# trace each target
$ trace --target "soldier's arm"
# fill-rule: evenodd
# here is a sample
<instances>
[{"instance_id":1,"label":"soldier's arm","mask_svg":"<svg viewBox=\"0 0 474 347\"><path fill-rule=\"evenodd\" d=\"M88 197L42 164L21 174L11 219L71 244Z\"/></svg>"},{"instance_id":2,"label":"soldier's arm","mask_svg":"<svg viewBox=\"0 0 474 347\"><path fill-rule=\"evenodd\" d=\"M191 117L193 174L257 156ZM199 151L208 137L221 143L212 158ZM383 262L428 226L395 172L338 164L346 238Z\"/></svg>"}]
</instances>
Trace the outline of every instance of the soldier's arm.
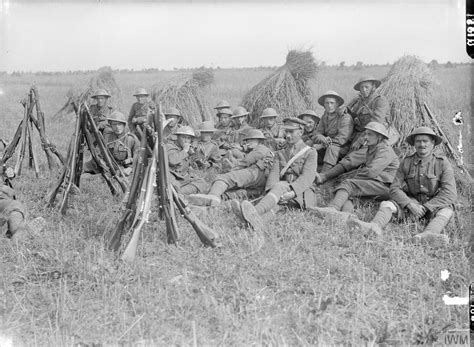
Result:
<instances>
[{"instance_id":1,"label":"soldier's arm","mask_svg":"<svg viewBox=\"0 0 474 347\"><path fill-rule=\"evenodd\" d=\"M320 142L323 140L324 140L326 131L326 117L323 115L316 128L314 139L314 141L315 143Z\"/></svg>"},{"instance_id":2,"label":"soldier's arm","mask_svg":"<svg viewBox=\"0 0 474 347\"><path fill-rule=\"evenodd\" d=\"M175 145L169 146L171 145L167 145L168 159L169 165L174 166L178 165L179 164L186 159L189 155L187 151L181 150L176 146Z\"/></svg>"},{"instance_id":3,"label":"soldier's arm","mask_svg":"<svg viewBox=\"0 0 474 347\"><path fill-rule=\"evenodd\" d=\"M455 203L457 198L456 184L452 167L447 159L443 157L441 178L440 187L438 192L431 200L424 204L424 205L428 210L433 211L439 208L447 207Z\"/></svg>"},{"instance_id":4,"label":"soldier's arm","mask_svg":"<svg viewBox=\"0 0 474 347\"><path fill-rule=\"evenodd\" d=\"M302 171L296 180L289 185L293 190L297 196L299 196L312 185L316 177L317 169L317 151L312 147L306 154L305 161L303 166Z\"/></svg>"},{"instance_id":5,"label":"soldier's arm","mask_svg":"<svg viewBox=\"0 0 474 347\"><path fill-rule=\"evenodd\" d=\"M348 114L346 114L342 116L342 117L339 129L337 135L332 139L332 143L337 145L342 146L347 143L350 139L353 132L354 125L352 117Z\"/></svg>"},{"instance_id":6,"label":"soldier's arm","mask_svg":"<svg viewBox=\"0 0 474 347\"><path fill-rule=\"evenodd\" d=\"M264 157L264 153L263 153L259 150L256 148L249 153L244 156L244 158L239 161L237 165L236 169L240 169L248 167Z\"/></svg>"},{"instance_id":7,"label":"soldier's arm","mask_svg":"<svg viewBox=\"0 0 474 347\"><path fill-rule=\"evenodd\" d=\"M374 104L374 109L370 110L371 118L372 116L372 121L376 121L380 123L385 124L386 122L386 118L389 112L389 103L386 97L382 96L381 96L376 99L376 100Z\"/></svg>"},{"instance_id":8,"label":"soldier's arm","mask_svg":"<svg viewBox=\"0 0 474 347\"><path fill-rule=\"evenodd\" d=\"M360 166L366 162L366 156L363 156L358 153L354 154L350 153L344 157L344 158L338 163L344 167L345 171L349 171L359 167Z\"/></svg>"},{"instance_id":9,"label":"soldier's arm","mask_svg":"<svg viewBox=\"0 0 474 347\"><path fill-rule=\"evenodd\" d=\"M266 184L265 191L267 191L273 188L273 186L280 181L280 156L277 154L274 159L273 164L268 177L267 180Z\"/></svg>"},{"instance_id":10,"label":"soldier's arm","mask_svg":"<svg viewBox=\"0 0 474 347\"><path fill-rule=\"evenodd\" d=\"M381 147L376 153L374 157L371 161L366 163L365 166L360 169L357 173L355 177L359 178L368 179L374 179L379 176L388 165L395 159L395 155L393 151L390 151L389 147Z\"/></svg>"},{"instance_id":11,"label":"soldier's arm","mask_svg":"<svg viewBox=\"0 0 474 347\"><path fill-rule=\"evenodd\" d=\"M390 199L394 201L404 209L411 201L410 197L406 193L407 188L406 179L407 171L405 168L404 162L402 162L398 169L393 182L390 187L389 193L390 195Z\"/></svg>"},{"instance_id":12,"label":"soldier's arm","mask_svg":"<svg viewBox=\"0 0 474 347\"><path fill-rule=\"evenodd\" d=\"M221 158L219 151L219 148L217 144L214 144L210 152L208 160L214 162L218 162L222 159Z\"/></svg>"}]
</instances>

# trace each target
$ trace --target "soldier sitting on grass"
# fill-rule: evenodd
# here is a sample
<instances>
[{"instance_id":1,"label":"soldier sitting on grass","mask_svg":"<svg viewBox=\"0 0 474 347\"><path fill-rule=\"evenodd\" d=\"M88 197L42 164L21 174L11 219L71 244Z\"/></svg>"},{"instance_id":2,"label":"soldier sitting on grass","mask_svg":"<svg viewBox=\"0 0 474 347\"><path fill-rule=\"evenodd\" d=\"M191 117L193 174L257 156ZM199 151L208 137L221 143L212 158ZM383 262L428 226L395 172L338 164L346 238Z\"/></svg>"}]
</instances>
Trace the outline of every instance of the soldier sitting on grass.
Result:
<instances>
[{"instance_id":1,"label":"soldier sitting on grass","mask_svg":"<svg viewBox=\"0 0 474 347\"><path fill-rule=\"evenodd\" d=\"M263 222L261 217L279 204L288 204L296 206L303 209L316 204L317 197L312 185L316 175L317 163L317 153L315 149L308 146L302 141L303 128L306 123L298 118L286 118L284 121L284 128L287 147L276 152L273 164L267 180L265 190L266 194L256 206L247 200L240 203L236 200L232 201L234 213L250 225L253 229L260 229L264 228Z\"/></svg>"},{"instance_id":2,"label":"soldier sitting on grass","mask_svg":"<svg viewBox=\"0 0 474 347\"><path fill-rule=\"evenodd\" d=\"M326 109L319 123L315 132L315 147L318 151L318 160L321 167L320 171L325 172L334 167L341 158L341 150L350 140L353 130L353 121L351 116L346 112L341 112L338 108L344 103L344 99L337 93L333 91L328 91L318 99L319 104Z\"/></svg>"},{"instance_id":3,"label":"soldier sitting on grass","mask_svg":"<svg viewBox=\"0 0 474 347\"><path fill-rule=\"evenodd\" d=\"M244 144L245 156L242 160L234 162L236 164L230 172L223 174L217 176L208 194L196 194L189 197L191 203L198 205L210 206L215 206L221 203L221 197L226 191L240 188L263 189L268 176L269 171L272 165L273 159L272 151L264 145L265 137L261 131L256 129L249 129L246 136L243 138Z\"/></svg>"},{"instance_id":4,"label":"soldier sitting on grass","mask_svg":"<svg viewBox=\"0 0 474 347\"><path fill-rule=\"evenodd\" d=\"M221 158L218 146L216 142L212 140L213 135L216 130L213 125L212 121L204 121L200 126L200 140L196 143L196 147L195 152L192 158L193 162L192 164L194 168L201 169L206 169L212 166L216 167L220 164Z\"/></svg>"},{"instance_id":5,"label":"soldier sitting on grass","mask_svg":"<svg viewBox=\"0 0 474 347\"><path fill-rule=\"evenodd\" d=\"M262 125L259 128L265 137L266 139L264 143L267 147L274 151L281 148L281 145L285 142L284 138L284 133L281 125L276 122L278 115L275 109L271 108L267 108L262 111L261 117L260 115L259 119Z\"/></svg>"},{"instance_id":6,"label":"soldier sitting on grass","mask_svg":"<svg viewBox=\"0 0 474 347\"><path fill-rule=\"evenodd\" d=\"M434 147L442 142L442 138L436 135L433 130L427 127L418 127L406 139L407 143L415 147L415 153L404 158L400 165L390 189L389 200L382 202L377 213L370 223L364 222L352 217L348 219L347 223L349 227L366 233L381 236L384 228L394 215L402 220L410 216L416 220L421 220L427 224L424 231L414 237L414 241L418 241L435 246L442 246L448 244L449 240L447 235L441 233L453 215L453 207L457 197L456 187L453 169L445 156L433 153Z\"/></svg>"},{"instance_id":7,"label":"soldier sitting on grass","mask_svg":"<svg viewBox=\"0 0 474 347\"><path fill-rule=\"evenodd\" d=\"M309 146L313 146L315 142L316 136L316 130L321 118L315 111L311 110L305 110L302 114L298 115L298 118L303 120L306 124L305 123L303 134L302 136L303 142Z\"/></svg>"},{"instance_id":8,"label":"soldier sitting on grass","mask_svg":"<svg viewBox=\"0 0 474 347\"><path fill-rule=\"evenodd\" d=\"M383 124L375 122L371 122L365 126L365 130L364 138L366 142L366 154L364 160L360 162L358 154L354 159L349 154L331 169L325 173L317 174L316 181L319 185L331 178L336 177L347 171L356 170L354 176L345 180L336 187L335 195L327 207L317 207L311 210L321 218L329 217L334 220L337 219L345 221L353 211L353 206L349 198L354 197L368 197L378 199L387 199L389 196L389 189L399 165L399 160L392 148L387 142L388 136L388 132Z\"/></svg>"},{"instance_id":9,"label":"soldier sitting on grass","mask_svg":"<svg viewBox=\"0 0 474 347\"><path fill-rule=\"evenodd\" d=\"M215 132L213 136L213 140L215 140L220 148L225 151L231 148L232 136L233 131L231 121L232 112L230 108L220 108L217 113L218 121Z\"/></svg>"},{"instance_id":10,"label":"soldier sitting on grass","mask_svg":"<svg viewBox=\"0 0 474 347\"><path fill-rule=\"evenodd\" d=\"M154 102L148 99L149 93L143 88L138 88L133 95L137 100L132 106L129 114L128 121L128 126L130 131L135 135L139 136L139 132L137 130L137 125L143 124L147 121L147 117L151 112L151 114L155 113L156 108Z\"/></svg>"}]
</instances>

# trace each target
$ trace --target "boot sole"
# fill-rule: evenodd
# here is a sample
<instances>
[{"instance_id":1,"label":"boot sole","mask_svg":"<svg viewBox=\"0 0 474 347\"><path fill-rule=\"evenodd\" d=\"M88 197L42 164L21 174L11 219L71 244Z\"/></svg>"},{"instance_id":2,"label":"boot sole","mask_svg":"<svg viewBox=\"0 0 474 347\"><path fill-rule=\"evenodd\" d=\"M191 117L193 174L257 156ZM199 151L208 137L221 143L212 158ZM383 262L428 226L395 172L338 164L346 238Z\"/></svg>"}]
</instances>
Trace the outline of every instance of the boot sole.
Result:
<instances>
[{"instance_id":1,"label":"boot sole","mask_svg":"<svg viewBox=\"0 0 474 347\"><path fill-rule=\"evenodd\" d=\"M253 205L248 201L244 201L241 203L241 207L242 215L244 219L253 229L257 231L261 231L265 228L263 222L260 217L257 213Z\"/></svg>"}]
</instances>

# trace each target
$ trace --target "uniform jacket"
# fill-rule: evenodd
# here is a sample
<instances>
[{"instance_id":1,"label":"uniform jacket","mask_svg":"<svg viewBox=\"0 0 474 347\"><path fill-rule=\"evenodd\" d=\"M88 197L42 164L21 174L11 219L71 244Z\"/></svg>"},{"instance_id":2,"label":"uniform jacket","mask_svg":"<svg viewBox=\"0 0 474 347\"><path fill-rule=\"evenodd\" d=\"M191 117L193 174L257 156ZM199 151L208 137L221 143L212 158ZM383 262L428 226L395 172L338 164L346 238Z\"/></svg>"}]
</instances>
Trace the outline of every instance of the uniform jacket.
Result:
<instances>
[{"instance_id":1,"label":"uniform jacket","mask_svg":"<svg viewBox=\"0 0 474 347\"><path fill-rule=\"evenodd\" d=\"M111 106L105 105L104 107L100 108L96 104L92 105L91 105L89 109L93 119L97 126L99 130L103 131L106 128L110 128L108 123L107 118L111 113L113 109Z\"/></svg>"},{"instance_id":2,"label":"uniform jacket","mask_svg":"<svg viewBox=\"0 0 474 347\"><path fill-rule=\"evenodd\" d=\"M108 129L104 131L104 138L108 148L111 153L118 164L124 167L128 167L132 165L134 155L138 149L140 144L136 136L129 132L125 132L124 134L118 136L110 130Z\"/></svg>"},{"instance_id":3,"label":"uniform jacket","mask_svg":"<svg viewBox=\"0 0 474 347\"><path fill-rule=\"evenodd\" d=\"M193 156L193 159L200 159L204 161L218 162L221 159L219 151L219 147L215 141L212 140L207 142L202 142L200 141L196 143L196 152Z\"/></svg>"},{"instance_id":4,"label":"uniform jacket","mask_svg":"<svg viewBox=\"0 0 474 347\"><path fill-rule=\"evenodd\" d=\"M246 134L246 131L251 128L247 123L243 123L239 129L237 129L233 128L233 129L230 136L230 141L231 143L235 143L241 145L243 144L243 138Z\"/></svg>"},{"instance_id":5,"label":"uniform jacket","mask_svg":"<svg viewBox=\"0 0 474 347\"><path fill-rule=\"evenodd\" d=\"M265 145L272 150L276 150L278 148L278 144L276 140L274 139L283 139L284 137L284 131L281 125L282 124L275 123L271 128L261 127L259 128L267 139L264 142Z\"/></svg>"},{"instance_id":6,"label":"uniform jacket","mask_svg":"<svg viewBox=\"0 0 474 347\"><path fill-rule=\"evenodd\" d=\"M263 171L268 170L272 167L274 154L268 147L263 144L259 144L250 152L246 154L232 170L233 171L254 166L258 168Z\"/></svg>"},{"instance_id":7,"label":"uniform jacket","mask_svg":"<svg viewBox=\"0 0 474 347\"><path fill-rule=\"evenodd\" d=\"M364 130L366 125L371 121L375 121L385 125L387 125L387 121L389 113L389 103L386 97L376 93L373 93L368 99L364 99L361 95L355 98L349 103L348 107L353 118L354 122L354 131L353 140L356 140Z\"/></svg>"},{"instance_id":8,"label":"uniform jacket","mask_svg":"<svg viewBox=\"0 0 474 347\"><path fill-rule=\"evenodd\" d=\"M317 170L317 153L314 148L310 148L304 155L295 160L287 171L285 177L288 175L294 175L295 180L291 180L290 185L296 195L296 198L301 197L304 192L311 187L315 179ZM269 175L266 186L266 190L270 190L273 186L281 180L285 180L284 178L280 179L280 173L292 156L296 154L307 145L301 140L295 146L292 154L292 148L289 146L276 152L272 168Z\"/></svg>"},{"instance_id":9,"label":"uniform jacket","mask_svg":"<svg viewBox=\"0 0 474 347\"><path fill-rule=\"evenodd\" d=\"M190 166L192 159L188 152L184 152L175 142L168 142L166 145L166 150L167 148L169 166L170 170L175 172L181 175L185 175L189 173L190 169Z\"/></svg>"},{"instance_id":10,"label":"uniform jacket","mask_svg":"<svg viewBox=\"0 0 474 347\"><path fill-rule=\"evenodd\" d=\"M391 199L404 208L410 203L410 198L414 198L422 204L431 212L454 204L457 198L456 186L455 182L454 173L451 165L445 156L432 153L428 158L419 158L415 152L413 155L408 156L403 159L397 172L394 180L390 188L390 195Z\"/></svg>"},{"instance_id":11,"label":"uniform jacket","mask_svg":"<svg viewBox=\"0 0 474 347\"><path fill-rule=\"evenodd\" d=\"M216 127L217 131L214 133L213 138L218 144L220 146L223 144L227 144L229 145L231 143L233 130L230 124L229 125L224 127L220 124L219 123Z\"/></svg>"},{"instance_id":12,"label":"uniform jacket","mask_svg":"<svg viewBox=\"0 0 474 347\"><path fill-rule=\"evenodd\" d=\"M305 128L302 137L303 142L309 146L313 146L316 142L317 130L317 126L315 126L312 131L308 132L307 132Z\"/></svg>"},{"instance_id":13,"label":"uniform jacket","mask_svg":"<svg viewBox=\"0 0 474 347\"><path fill-rule=\"evenodd\" d=\"M128 126L130 130L134 133L136 132L136 128L137 124L132 122L134 118L136 118L145 117L141 119L145 122L147 115L148 115L150 111L155 112L156 107L153 101L148 101L144 103L135 102L132 106L129 114L128 121Z\"/></svg>"},{"instance_id":14,"label":"uniform jacket","mask_svg":"<svg viewBox=\"0 0 474 347\"><path fill-rule=\"evenodd\" d=\"M343 158L339 163L343 166L346 171L349 171L358 168L356 175L352 178L357 179L371 179L386 183L392 183L399 165L399 161L398 157L386 140L384 140L372 147L367 147L366 158L360 158L360 160L358 155L356 161L350 154Z\"/></svg>"},{"instance_id":15,"label":"uniform jacket","mask_svg":"<svg viewBox=\"0 0 474 347\"><path fill-rule=\"evenodd\" d=\"M354 125L352 117L347 113L340 115L336 112L330 114L325 112L322 117L316 129L316 144L318 141L318 137L330 137L332 140L332 144L341 147L350 141L353 131Z\"/></svg>"}]
</instances>

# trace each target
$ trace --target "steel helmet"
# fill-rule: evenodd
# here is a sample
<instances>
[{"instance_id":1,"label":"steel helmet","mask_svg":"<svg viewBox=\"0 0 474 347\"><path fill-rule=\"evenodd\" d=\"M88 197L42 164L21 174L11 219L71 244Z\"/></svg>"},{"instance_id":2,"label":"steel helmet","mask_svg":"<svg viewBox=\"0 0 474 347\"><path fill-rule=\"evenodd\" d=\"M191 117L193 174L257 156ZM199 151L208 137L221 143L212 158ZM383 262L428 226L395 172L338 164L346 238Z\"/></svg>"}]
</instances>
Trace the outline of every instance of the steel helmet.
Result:
<instances>
[{"instance_id":1,"label":"steel helmet","mask_svg":"<svg viewBox=\"0 0 474 347\"><path fill-rule=\"evenodd\" d=\"M305 110L304 112L299 115L298 116L299 119L303 119L305 115L306 116L310 116L314 118L315 120L319 120L323 117L320 115L316 114L316 112L312 110Z\"/></svg>"},{"instance_id":2,"label":"steel helmet","mask_svg":"<svg viewBox=\"0 0 474 347\"><path fill-rule=\"evenodd\" d=\"M265 140L266 138L263 133L260 130L252 128L247 130L243 138L243 140L254 139L258 139Z\"/></svg>"},{"instance_id":3,"label":"steel helmet","mask_svg":"<svg viewBox=\"0 0 474 347\"><path fill-rule=\"evenodd\" d=\"M430 127L422 126L413 130L413 131L408 137L407 135L406 141L407 143L413 146L415 141L415 137L418 135L428 135L433 137L435 142L435 146L443 142L443 139L434 132Z\"/></svg>"},{"instance_id":4,"label":"steel helmet","mask_svg":"<svg viewBox=\"0 0 474 347\"><path fill-rule=\"evenodd\" d=\"M267 118L273 118L278 117L278 115L275 109L271 108L267 108L263 110L261 116L259 117L260 119Z\"/></svg>"},{"instance_id":5,"label":"steel helmet","mask_svg":"<svg viewBox=\"0 0 474 347\"><path fill-rule=\"evenodd\" d=\"M123 113L116 110L112 112L111 113L107 118L107 119L110 123L110 121L120 122L126 124L127 124L127 120L124 114Z\"/></svg>"},{"instance_id":6,"label":"steel helmet","mask_svg":"<svg viewBox=\"0 0 474 347\"><path fill-rule=\"evenodd\" d=\"M165 113L165 117L168 116L174 116L181 117L181 113L180 112L177 108L172 107L168 109L167 109Z\"/></svg>"},{"instance_id":7,"label":"steel helmet","mask_svg":"<svg viewBox=\"0 0 474 347\"><path fill-rule=\"evenodd\" d=\"M177 135L188 135L194 137L195 137L195 134L193 128L189 126L182 126L176 130L174 134Z\"/></svg>"},{"instance_id":8,"label":"steel helmet","mask_svg":"<svg viewBox=\"0 0 474 347\"><path fill-rule=\"evenodd\" d=\"M99 96L110 97L112 96L104 89L99 89L95 91L95 93L90 97L95 98Z\"/></svg>"},{"instance_id":9,"label":"steel helmet","mask_svg":"<svg viewBox=\"0 0 474 347\"><path fill-rule=\"evenodd\" d=\"M146 90L145 88L139 88L134 92L133 96L148 96L149 94Z\"/></svg>"},{"instance_id":10,"label":"steel helmet","mask_svg":"<svg viewBox=\"0 0 474 347\"><path fill-rule=\"evenodd\" d=\"M378 122L372 121L374 122L369 122L364 128L375 132L383 136L387 139L389 138L388 133L388 131L384 125Z\"/></svg>"},{"instance_id":11,"label":"steel helmet","mask_svg":"<svg viewBox=\"0 0 474 347\"><path fill-rule=\"evenodd\" d=\"M226 100L222 100L217 103L217 104L214 108L214 109L219 110L223 108L230 108L231 106Z\"/></svg>"},{"instance_id":12,"label":"steel helmet","mask_svg":"<svg viewBox=\"0 0 474 347\"><path fill-rule=\"evenodd\" d=\"M243 107L241 106L237 106L233 111L233 115L231 117L232 119L235 118L246 116L250 113Z\"/></svg>"},{"instance_id":13,"label":"steel helmet","mask_svg":"<svg viewBox=\"0 0 474 347\"><path fill-rule=\"evenodd\" d=\"M201 133L204 132L214 132L218 129L215 129L212 121L203 121L201 125L199 130Z\"/></svg>"},{"instance_id":14,"label":"steel helmet","mask_svg":"<svg viewBox=\"0 0 474 347\"><path fill-rule=\"evenodd\" d=\"M232 116L233 113L232 112L230 108L222 108L218 110L217 115L219 118L220 116L221 115L225 114L231 116Z\"/></svg>"},{"instance_id":15,"label":"steel helmet","mask_svg":"<svg viewBox=\"0 0 474 347\"><path fill-rule=\"evenodd\" d=\"M337 92L330 90L328 91L318 98L318 103L322 106L324 106L324 102L326 97L331 97L335 98L340 107L340 105L344 104L344 100Z\"/></svg>"},{"instance_id":16,"label":"steel helmet","mask_svg":"<svg viewBox=\"0 0 474 347\"><path fill-rule=\"evenodd\" d=\"M356 84L355 83L354 88L356 91L360 91L360 84L364 82L372 82L374 83L376 88L377 88L381 85L381 81L372 76L365 76L361 78L360 78Z\"/></svg>"},{"instance_id":17,"label":"steel helmet","mask_svg":"<svg viewBox=\"0 0 474 347\"><path fill-rule=\"evenodd\" d=\"M298 118L294 117L290 117L283 119L284 126L282 127L286 130L293 130L302 129L304 125L306 125L308 124L304 121Z\"/></svg>"}]
</instances>

